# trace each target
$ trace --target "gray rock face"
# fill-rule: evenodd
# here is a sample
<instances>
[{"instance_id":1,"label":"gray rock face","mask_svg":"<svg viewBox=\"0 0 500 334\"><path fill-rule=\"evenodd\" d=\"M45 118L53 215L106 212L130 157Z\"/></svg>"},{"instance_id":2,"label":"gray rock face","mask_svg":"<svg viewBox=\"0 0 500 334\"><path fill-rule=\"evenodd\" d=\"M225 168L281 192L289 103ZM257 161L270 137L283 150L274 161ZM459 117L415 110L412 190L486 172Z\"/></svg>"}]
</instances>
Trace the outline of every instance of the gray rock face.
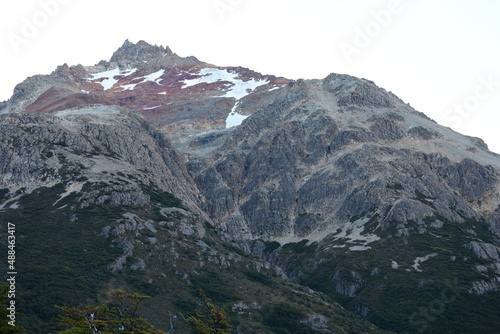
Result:
<instances>
[{"instance_id":1,"label":"gray rock face","mask_svg":"<svg viewBox=\"0 0 500 334\"><path fill-rule=\"evenodd\" d=\"M431 130L422 126L415 126L417 127L410 128L408 131L408 135L411 137L418 139L426 140L430 140L442 137L442 135L441 135L436 131Z\"/></svg>"},{"instance_id":2,"label":"gray rock face","mask_svg":"<svg viewBox=\"0 0 500 334\"><path fill-rule=\"evenodd\" d=\"M185 201L187 206L196 209L197 190L186 169L183 157L176 152L164 136L152 130L137 113L117 107L96 106L65 111L52 116L41 114L9 114L1 116L0 129L0 188L6 188L14 191L22 187L28 191L43 186L52 186L59 183L72 182L75 174L82 180L80 187L86 184L92 187L80 195L80 201L84 207L90 204L100 204L108 202L115 206L122 205L143 205L150 202L150 196L144 189L150 185L171 193ZM109 182L111 173L116 175L115 184Z\"/></svg>"},{"instance_id":3,"label":"gray rock face","mask_svg":"<svg viewBox=\"0 0 500 334\"><path fill-rule=\"evenodd\" d=\"M364 79L352 80L353 78L347 75L331 74L323 81L323 88L327 91L336 94L338 97L338 104L342 107L358 107L381 108L389 108L394 107L390 97L381 89L376 86L373 82Z\"/></svg>"},{"instance_id":4,"label":"gray rock face","mask_svg":"<svg viewBox=\"0 0 500 334\"><path fill-rule=\"evenodd\" d=\"M236 238L261 238L267 240L296 239L324 236L336 231L344 222L376 217L381 229L397 228L399 234L424 233L429 226L442 226L443 220L461 223L466 220L479 219L488 211L478 212L477 207L498 203L498 159L476 142L440 127L393 96L367 81L339 75L330 75L325 80L297 81L276 92L275 96L251 105L258 110L239 127L226 135L223 140L213 144L216 148L210 155L191 156L188 166L205 198L204 209ZM201 147L199 141L192 141L190 153L196 152L196 147ZM476 147L476 154L461 147ZM242 109L251 107L243 102Z\"/></svg>"},{"instance_id":5,"label":"gray rock face","mask_svg":"<svg viewBox=\"0 0 500 334\"><path fill-rule=\"evenodd\" d=\"M244 248L280 267L288 277L349 300L348 307L364 316L386 313L376 302L381 295L403 286L399 277L404 277L414 284L404 288L410 295L418 286L414 274L422 275L432 281L442 282L452 268L461 267L468 283L459 288L479 296L499 291L498 244L492 233L498 233L500 224L500 192L499 177L500 159L479 140L461 135L442 127L370 82L346 76L331 75L327 79L294 82L279 90L272 97L242 102L241 109L254 108L255 112L236 129L199 136L190 142L188 167L204 197L203 207L214 221ZM478 280L471 263L482 268L483 279ZM394 273L400 273L397 281L388 283ZM433 275L426 276L430 266Z\"/></svg>"},{"instance_id":6,"label":"gray rock face","mask_svg":"<svg viewBox=\"0 0 500 334\"><path fill-rule=\"evenodd\" d=\"M311 314L304 320L302 322L307 325L314 330L324 334L334 334L336 333L328 329L327 320L326 318L320 315L315 314Z\"/></svg>"},{"instance_id":7,"label":"gray rock face","mask_svg":"<svg viewBox=\"0 0 500 334\"><path fill-rule=\"evenodd\" d=\"M499 290L500 284L500 280L496 281L498 282L482 281L477 281L473 283L473 287L470 291L479 295L484 295L490 292L495 292Z\"/></svg>"},{"instance_id":8,"label":"gray rock face","mask_svg":"<svg viewBox=\"0 0 500 334\"><path fill-rule=\"evenodd\" d=\"M357 294L357 290L363 285L362 277L357 273L353 271L349 274L352 276L345 280L341 277L340 271L337 270L331 278L335 285L336 292L344 296L353 297Z\"/></svg>"},{"instance_id":9,"label":"gray rock face","mask_svg":"<svg viewBox=\"0 0 500 334\"><path fill-rule=\"evenodd\" d=\"M172 52L169 47L158 46L149 44L144 41L140 41L136 44L132 43L127 39L122 46L114 53L110 60L110 63L116 63L121 68L133 68L146 63L150 62L157 66L160 65L165 65L169 67L177 66L181 67L194 66L204 64L196 59L195 57L181 58ZM107 62L102 62L102 64L107 64Z\"/></svg>"},{"instance_id":10,"label":"gray rock face","mask_svg":"<svg viewBox=\"0 0 500 334\"><path fill-rule=\"evenodd\" d=\"M81 91L76 88L78 79L83 76L86 76L86 72L82 66L75 66L70 68L67 64L57 67L57 69L49 75L35 75L28 78L24 81L16 86L12 96L9 100L5 102L4 108L0 108L0 114L5 113L18 113L32 103L44 92L55 87L63 87L71 90L75 93L79 93Z\"/></svg>"},{"instance_id":11,"label":"gray rock face","mask_svg":"<svg viewBox=\"0 0 500 334\"><path fill-rule=\"evenodd\" d=\"M486 243L472 242L469 244L465 245L465 247L472 250L476 256L482 259L492 259L498 261L500 261L500 247L490 244Z\"/></svg>"}]
</instances>

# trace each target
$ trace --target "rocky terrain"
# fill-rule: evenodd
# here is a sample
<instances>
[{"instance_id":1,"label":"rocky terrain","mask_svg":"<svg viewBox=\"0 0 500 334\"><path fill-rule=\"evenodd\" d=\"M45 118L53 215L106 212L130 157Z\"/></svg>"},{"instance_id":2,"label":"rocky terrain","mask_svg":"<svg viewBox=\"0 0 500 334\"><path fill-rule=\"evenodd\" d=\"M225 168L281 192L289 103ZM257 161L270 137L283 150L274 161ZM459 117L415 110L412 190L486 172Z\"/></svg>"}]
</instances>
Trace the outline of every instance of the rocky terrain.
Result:
<instances>
[{"instance_id":1,"label":"rocky terrain","mask_svg":"<svg viewBox=\"0 0 500 334\"><path fill-rule=\"evenodd\" d=\"M349 329L382 334L376 327L342 308L323 294L287 280L281 269L238 248L230 236L217 230L212 221L199 207L201 195L186 168L184 157L176 151L165 136L152 128L139 113L124 107L97 105L70 109L52 114L34 113L7 114L0 117L1 199L2 223L13 222L16 228L19 275L17 285L20 292L17 301L21 310L18 323L23 324L29 333L51 333L56 331L57 305L78 305L84 301L91 303L102 300L109 289L120 288L153 296L142 312L158 327L173 333L189 333L186 319L201 305L197 289L202 288L215 302L223 304L230 313L238 333L274 333L274 329L289 327L300 328L304 331L331 333L347 333Z\"/></svg>"},{"instance_id":2,"label":"rocky terrain","mask_svg":"<svg viewBox=\"0 0 500 334\"><path fill-rule=\"evenodd\" d=\"M30 272L19 285L27 310L25 321L33 326L55 315L32 292L43 287L41 276L55 293L50 297L60 303L73 302L63 282L73 282L87 300L98 300L108 288L119 286L153 295L146 313L153 323L172 333L185 333L188 327L181 318L195 312L197 288L203 288L209 296L231 311L237 333L299 333L373 333L385 330L400 333L494 333L499 326L500 288L500 156L489 151L483 140L464 136L438 124L369 80L336 74L317 80L291 80L260 74L241 67L217 67L191 57L181 58L167 48L126 41L109 59L94 66L61 66L48 76L33 76L17 86L11 99L0 105L0 203L3 221L17 221ZM42 254L52 254L56 246L67 250L67 254L54 257L45 267L40 262Z\"/></svg>"},{"instance_id":3,"label":"rocky terrain","mask_svg":"<svg viewBox=\"0 0 500 334\"><path fill-rule=\"evenodd\" d=\"M37 112L51 113L87 104L118 105L139 111L152 124L180 140L188 136L241 123L242 116L237 104L241 100L257 93L272 90L289 82L289 80L269 75L263 75L241 67L219 67L202 62L193 57L181 58L167 48L150 45L142 41L135 44L126 41L113 55L109 61L102 61L94 66L59 66L51 75L45 76L38 75L31 77L16 87L13 96L0 111L2 113Z\"/></svg>"}]
</instances>

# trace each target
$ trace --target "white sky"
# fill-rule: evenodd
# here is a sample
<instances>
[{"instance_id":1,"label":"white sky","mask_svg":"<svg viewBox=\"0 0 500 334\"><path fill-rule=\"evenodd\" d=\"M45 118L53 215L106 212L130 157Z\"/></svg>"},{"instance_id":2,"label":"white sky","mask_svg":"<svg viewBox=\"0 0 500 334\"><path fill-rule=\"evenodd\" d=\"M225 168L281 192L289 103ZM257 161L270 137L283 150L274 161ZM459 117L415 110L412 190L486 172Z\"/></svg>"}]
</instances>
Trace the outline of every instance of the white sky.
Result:
<instances>
[{"instance_id":1,"label":"white sky","mask_svg":"<svg viewBox=\"0 0 500 334\"><path fill-rule=\"evenodd\" d=\"M63 63L93 65L103 59L108 60L125 39L135 42L142 39L152 44L166 45L181 56L195 55L200 60L222 66L243 66L265 74L272 74L289 78L323 78L332 72L349 74L369 79L398 96L439 123L463 133L483 138L492 150L500 152L500 0L300 0L143 0L139 1L115 0L2 0L0 7L0 101L10 97L16 84L35 74L47 74ZM351 52L348 57L341 47Z\"/></svg>"}]
</instances>

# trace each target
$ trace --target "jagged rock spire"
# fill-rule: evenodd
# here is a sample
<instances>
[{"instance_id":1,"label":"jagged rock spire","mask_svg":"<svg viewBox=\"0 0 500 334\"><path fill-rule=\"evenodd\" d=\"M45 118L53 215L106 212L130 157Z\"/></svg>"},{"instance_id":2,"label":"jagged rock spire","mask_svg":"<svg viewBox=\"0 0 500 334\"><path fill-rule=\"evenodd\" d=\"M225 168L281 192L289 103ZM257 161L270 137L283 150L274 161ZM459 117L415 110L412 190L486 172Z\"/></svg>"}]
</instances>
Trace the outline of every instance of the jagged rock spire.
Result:
<instances>
[{"instance_id":1,"label":"jagged rock spire","mask_svg":"<svg viewBox=\"0 0 500 334\"><path fill-rule=\"evenodd\" d=\"M174 54L169 47L158 46L149 44L142 40L136 43L137 44L132 43L127 39L117 51L115 51L109 62L115 62L124 67L136 66L142 64L152 61L157 61L169 56L173 56Z\"/></svg>"}]
</instances>

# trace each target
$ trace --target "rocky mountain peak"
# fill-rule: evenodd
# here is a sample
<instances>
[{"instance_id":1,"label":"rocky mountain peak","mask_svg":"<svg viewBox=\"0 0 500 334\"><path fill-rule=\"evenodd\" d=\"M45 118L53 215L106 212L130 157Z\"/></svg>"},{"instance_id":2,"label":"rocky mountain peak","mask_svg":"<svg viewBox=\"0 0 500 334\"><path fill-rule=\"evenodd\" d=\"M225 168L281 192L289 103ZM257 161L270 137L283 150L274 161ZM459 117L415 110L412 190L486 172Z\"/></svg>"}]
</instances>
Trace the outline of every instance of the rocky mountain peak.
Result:
<instances>
[{"instance_id":1,"label":"rocky mountain peak","mask_svg":"<svg viewBox=\"0 0 500 334\"><path fill-rule=\"evenodd\" d=\"M153 64L166 66L168 67L181 65L193 66L201 63L194 57L188 57L184 58L180 57L171 51L171 49L167 46L162 46L152 45L142 40L134 44L127 39L120 48L115 51L110 59L110 63L117 63L120 68L133 68L142 67Z\"/></svg>"},{"instance_id":2,"label":"rocky mountain peak","mask_svg":"<svg viewBox=\"0 0 500 334\"><path fill-rule=\"evenodd\" d=\"M339 101L339 106L353 106L360 107L383 108L393 108L396 106L391 101L394 95L375 85L375 83L371 81L354 77L349 75L332 73L323 80L323 87L327 92L335 93L340 96Z\"/></svg>"},{"instance_id":3,"label":"rocky mountain peak","mask_svg":"<svg viewBox=\"0 0 500 334\"><path fill-rule=\"evenodd\" d=\"M167 47L152 45L144 41L133 43L127 39L108 61L104 60L93 66L74 66L62 65L49 75L36 75L17 85L11 99L5 103L0 104L0 113L13 113L36 112L51 113L88 104L117 105L139 111L155 126L170 134L177 133L179 139L213 129L224 129L239 123L254 111L248 109L245 114L241 114L238 102L243 99L247 100L285 85L289 80L261 74L242 67L219 67L200 61L194 57L181 57L174 53Z\"/></svg>"}]
</instances>

